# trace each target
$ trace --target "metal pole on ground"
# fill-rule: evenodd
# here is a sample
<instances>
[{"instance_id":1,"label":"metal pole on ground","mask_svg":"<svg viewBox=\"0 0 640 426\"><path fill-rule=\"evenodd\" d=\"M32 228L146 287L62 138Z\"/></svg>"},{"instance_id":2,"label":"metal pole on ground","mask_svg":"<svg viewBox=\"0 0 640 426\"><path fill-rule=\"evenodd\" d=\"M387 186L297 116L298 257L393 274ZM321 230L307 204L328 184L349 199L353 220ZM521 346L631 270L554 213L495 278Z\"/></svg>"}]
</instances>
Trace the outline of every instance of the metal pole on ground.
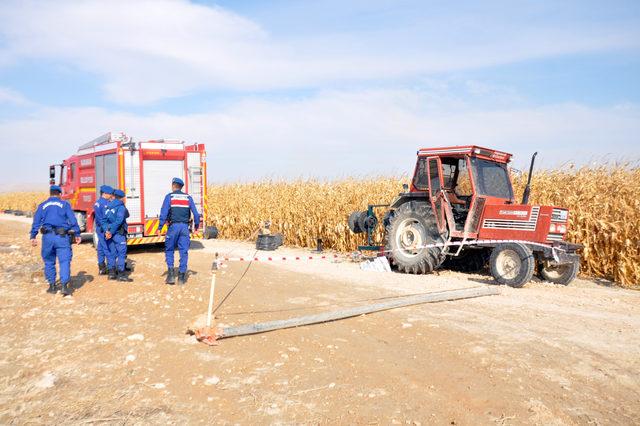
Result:
<instances>
[{"instance_id":1,"label":"metal pole on ground","mask_svg":"<svg viewBox=\"0 0 640 426\"><path fill-rule=\"evenodd\" d=\"M402 307L428 303L473 298L500 294L498 287L483 287L470 288L435 292L406 296L401 296L384 302L317 314L281 320L221 328L215 334L215 339L221 339L238 336L256 334L276 330L328 322ZM205 343L211 344L212 340L197 338Z\"/></svg>"}]
</instances>

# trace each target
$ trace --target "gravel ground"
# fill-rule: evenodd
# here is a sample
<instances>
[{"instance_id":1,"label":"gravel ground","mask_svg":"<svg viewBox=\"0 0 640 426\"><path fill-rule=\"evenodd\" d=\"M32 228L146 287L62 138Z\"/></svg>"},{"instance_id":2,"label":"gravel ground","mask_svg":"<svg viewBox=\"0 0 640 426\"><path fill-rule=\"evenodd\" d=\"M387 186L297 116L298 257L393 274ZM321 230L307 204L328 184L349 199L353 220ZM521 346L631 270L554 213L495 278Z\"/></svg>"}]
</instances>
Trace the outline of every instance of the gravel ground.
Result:
<instances>
[{"instance_id":1,"label":"gravel ground","mask_svg":"<svg viewBox=\"0 0 640 426\"><path fill-rule=\"evenodd\" d=\"M196 342L185 330L202 320L207 304L211 261L215 255L253 256L251 244L225 241L194 242L190 258L190 279L184 288L163 285L163 248L134 249L129 258L136 263L132 284L115 283L97 275L94 253L89 243L74 247L73 279L74 295L66 298L46 294L39 251L28 246L26 219L0 215L0 424L48 423L83 424L210 423L478 424L634 424L640 417L640 293L582 279L566 287L535 281L520 289L500 287L501 295L410 307L325 324L219 341L219 346L209 347ZM218 326L284 318L363 304L388 296L494 284L490 277L444 271L427 277L363 271L345 255L334 261L229 262L217 275L217 301L242 279L215 316ZM311 254L304 250L285 248L258 255L301 256Z\"/></svg>"}]
</instances>

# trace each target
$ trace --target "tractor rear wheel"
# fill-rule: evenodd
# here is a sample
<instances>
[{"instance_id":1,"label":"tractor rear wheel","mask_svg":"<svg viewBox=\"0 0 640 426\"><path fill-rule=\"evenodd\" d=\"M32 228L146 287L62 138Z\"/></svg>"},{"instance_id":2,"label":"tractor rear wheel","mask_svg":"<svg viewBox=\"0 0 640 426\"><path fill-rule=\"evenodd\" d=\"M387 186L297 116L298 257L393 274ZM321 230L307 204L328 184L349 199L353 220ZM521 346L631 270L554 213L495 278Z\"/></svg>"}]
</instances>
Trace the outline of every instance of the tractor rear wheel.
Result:
<instances>
[{"instance_id":1,"label":"tractor rear wheel","mask_svg":"<svg viewBox=\"0 0 640 426\"><path fill-rule=\"evenodd\" d=\"M567 264L557 265L541 264L539 269L541 278L547 281L563 285L567 285L575 279L579 271L580 265L579 261L575 261Z\"/></svg>"},{"instance_id":2,"label":"tractor rear wheel","mask_svg":"<svg viewBox=\"0 0 640 426\"><path fill-rule=\"evenodd\" d=\"M518 288L523 286L531 280L535 267L535 261L533 253L530 248L523 244L519 243L503 243L497 245L492 251L490 259L490 264L491 274L498 283Z\"/></svg>"},{"instance_id":3,"label":"tractor rear wheel","mask_svg":"<svg viewBox=\"0 0 640 426\"><path fill-rule=\"evenodd\" d=\"M441 265L444 260L443 246L431 247L424 247L433 244L443 244L444 240L437 227L436 220L430 205L425 202L412 201L403 204L396 209L392 215L388 215L386 219L385 247L388 258L392 266L405 273L420 274L430 273Z\"/></svg>"}]
</instances>

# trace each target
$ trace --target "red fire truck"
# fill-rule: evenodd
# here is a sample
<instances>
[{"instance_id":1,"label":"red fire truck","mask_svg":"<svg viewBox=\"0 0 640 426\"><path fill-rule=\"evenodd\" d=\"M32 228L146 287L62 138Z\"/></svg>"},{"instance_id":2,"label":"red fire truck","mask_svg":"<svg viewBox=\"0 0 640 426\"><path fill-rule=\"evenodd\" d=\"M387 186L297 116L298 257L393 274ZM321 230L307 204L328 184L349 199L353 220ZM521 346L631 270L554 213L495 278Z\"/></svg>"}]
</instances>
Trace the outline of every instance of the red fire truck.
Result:
<instances>
[{"instance_id":1,"label":"red fire truck","mask_svg":"<svg viewBox=\"0 0 640 426\"><path fill-rule=\"evenodd\" d=\"M50 182L59 184L63 190L63 198L70 202L82 231L94 233L94 245L97 240L94 230L94 217L93 206L99 194L100 185L107 185L125 190L126 196L126 205L130 215L128 219L128 245L164 242L166 228L158 230L160 209L165 195L171 191L171 178L176 177L183 179L185 183L183 190L191 195L198 211L201 215L201 230L205 230L204 236L209 237L210 229L206 227L206 157L204 144L188 145L178 140L157 140L135 141L123 132L109 132L79 147L76 153L61 163L50 166ZM193 238L202 238L204 234L200 231L192 234Z\"/></svg>"}]
</instances>

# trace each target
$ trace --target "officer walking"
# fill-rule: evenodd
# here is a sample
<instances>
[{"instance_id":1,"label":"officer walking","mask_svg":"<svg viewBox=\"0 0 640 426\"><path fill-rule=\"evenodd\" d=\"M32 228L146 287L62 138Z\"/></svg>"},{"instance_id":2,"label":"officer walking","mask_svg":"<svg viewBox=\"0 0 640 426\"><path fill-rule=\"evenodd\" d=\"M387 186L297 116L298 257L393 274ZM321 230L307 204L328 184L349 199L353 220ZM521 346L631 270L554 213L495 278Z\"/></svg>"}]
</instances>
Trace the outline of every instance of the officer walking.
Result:
<instances>
[{"instance_id":1,"label":"officer walking","mask_svg":"<svg viewBox=\"0 0 640 426\"><path fill-rule=\"evenodd\" d=\"M127 224L126 220L129 216L129 213L123 202L125 195L124 191L115 188L114 193L115 199L111 201L107 207L102 223L102 227L105 232L105 238L108 249L106 253L109 272L109 279L113 279L123 282L130 282L133 280L126 276L125 267L125 263L127 251Z\"/></svg>"},{"instance_id":2,"label":"officer walking","mask_svg":"<svg viewBox=\"0 0 640 426\"><path fill-rule=\"evenodd\" d=\"M42 245L41 254L45 265L44 272L49 285L48 293L55 294L57 290L55 286L56 280L56 258L58 261L61 286L61 293L65 296L71 294L69 287L70 275L70 265L72 257L72 252L70 239L74 238L76 244L81 243L80 230L76 218L70 205L67 201L61 199L62 189L54 184L50 189L50 197L39 205L34 216L30 236L32 246L37 246L36 236L38 232L42 233Z\"/></svg>"},{"instance_id":3,"label":"officer walking","mask_svg":"<svg viewBox=\"0 0 640 426\"><path fill-rule=\"evenodd\" d=\"M192 197L181 191L185 183L179 178L175 177L172 181L172 192L166 195L161 209L159 221L159 229L162 229L165 223L169 224L165 242L165 256L168 269L166 283L171 285L175 284L174 257L174 253L177 246L180 254L178 281L180 285L185 285L187 278L188 250L190 245L190 235L189 224L191 212L193 214L194 228L197 232L200 222L200 216L196 208Z\"/></svg>"},{"instance_id":4,"label":"officer walking","mask_svg":"<svg viewBox=\"0 0 640 426\"><path fill-rule=\"evenodd\" d=\"M102 229L102 223L108 204L113 198L114 189L111 186L105 185L100 186L100 198L95 203L93 208L94 210L94 226L98 242L96 247L99 272L99 275L107 275L107 267L105 261L107 250L108 250L103 227Z\"/></svg>"}]
</instances>

